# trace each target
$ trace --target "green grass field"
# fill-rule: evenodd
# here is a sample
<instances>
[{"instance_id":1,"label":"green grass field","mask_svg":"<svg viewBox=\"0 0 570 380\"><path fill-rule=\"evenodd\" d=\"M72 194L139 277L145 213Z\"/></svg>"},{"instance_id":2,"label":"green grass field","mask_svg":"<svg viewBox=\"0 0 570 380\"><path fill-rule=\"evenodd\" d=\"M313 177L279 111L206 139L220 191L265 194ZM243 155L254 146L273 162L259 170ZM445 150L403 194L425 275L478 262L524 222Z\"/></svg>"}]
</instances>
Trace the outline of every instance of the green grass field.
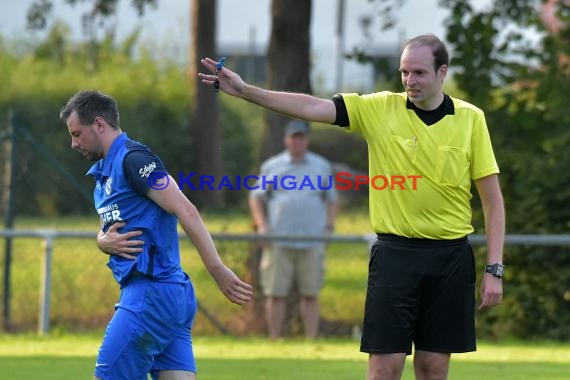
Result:
<instances>
[{"instance_id":1,"label":"green grass field","mask_svg":"<svg viewBox=\"0 0 570 380\"><path fill-rule=\"evenodd\" d=\"M367 365L367 355L358 352L358 342L351 340L325 340L313 342L298 340L287 340L271 342L261 338L217 338L197 336L194 340L200 380L309 380L345 380L364 379ZM0 379L48 380L87 379L91 378L96 353L102 334L91 334L39 337L30 335L0 336ZM551 343L480 343L478 352L453 356L449 378L464 380L568 380L570 372L570 346ZM403 379L413 379L412 362L408 359Z\"/></svg>"}]
</instances>

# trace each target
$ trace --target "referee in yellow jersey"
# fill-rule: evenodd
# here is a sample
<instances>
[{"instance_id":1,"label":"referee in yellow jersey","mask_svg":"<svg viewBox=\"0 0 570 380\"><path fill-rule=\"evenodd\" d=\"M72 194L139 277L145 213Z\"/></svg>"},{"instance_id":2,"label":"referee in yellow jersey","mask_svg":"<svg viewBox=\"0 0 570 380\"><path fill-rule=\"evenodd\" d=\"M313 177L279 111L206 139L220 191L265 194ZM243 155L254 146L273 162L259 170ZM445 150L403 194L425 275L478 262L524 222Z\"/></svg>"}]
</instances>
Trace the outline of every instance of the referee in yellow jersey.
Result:
<instances>
[{"instance_id":1,"label":"referee in yellow jersey","mask_svg":"<svg viewBox=\"0 0 570 380\"><path fill-rule=\"evenodd\" d=\"M239 75L225 67L216 73L216 61L206 57L201 63L213 74L198 74L204 84L211 85L218 81L220 91L291 117L341 126L350 131L359 131L367 141L369 152L369 178L386 178L390 186L370 186L370 219L378 238L371 251L361 351L369 353L368 380L401 379L406 356L411 354L414 346L414 368L417 379L447 379L451 353L476 351L475 326L475 285L476 277L473 253L466 235L472 233L471 184L473 180L482 201L487 241L487 263L482 283L480 309L500 304L502 298L503 254L505 215L498 177L499 172L483 112L475 106L445 94L441 87L448 71L449 57L445 44L433 34L414 37L404 45L399 63L404 93L382 92L363 95L345 93L336 95L331 99L321 99L307 94L270 91L245 83Z\"/></svg>"}]
</instances>

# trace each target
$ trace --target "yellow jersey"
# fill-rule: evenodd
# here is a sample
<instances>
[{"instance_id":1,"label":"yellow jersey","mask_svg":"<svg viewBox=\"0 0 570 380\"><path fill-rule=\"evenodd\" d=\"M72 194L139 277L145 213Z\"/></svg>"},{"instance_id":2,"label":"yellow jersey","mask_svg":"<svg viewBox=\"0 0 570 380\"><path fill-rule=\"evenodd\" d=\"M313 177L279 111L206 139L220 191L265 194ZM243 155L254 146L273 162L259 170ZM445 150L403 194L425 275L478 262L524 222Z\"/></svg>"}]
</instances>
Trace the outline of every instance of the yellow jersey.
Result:
<instances>
[{"instance_id":1,"label":"yellow jersey","mask_svg":"<svg viewBox=\"0 0 570 380\"><path fill-rule=\"evenodd\" d=\"M454 111L432 125L427 125L406 104L407 98L405 93L381 92L367 95L342 94L349 118L349 130L361 132L368 145L370 187L369 192L370 216L373 229L378 233L388 233L408 237L446 240L462 237L473 232L471 205L471 181L500 172L495 159L484 115L480 109L464 101L452 97Z\"/></svg>"}]
</instances>

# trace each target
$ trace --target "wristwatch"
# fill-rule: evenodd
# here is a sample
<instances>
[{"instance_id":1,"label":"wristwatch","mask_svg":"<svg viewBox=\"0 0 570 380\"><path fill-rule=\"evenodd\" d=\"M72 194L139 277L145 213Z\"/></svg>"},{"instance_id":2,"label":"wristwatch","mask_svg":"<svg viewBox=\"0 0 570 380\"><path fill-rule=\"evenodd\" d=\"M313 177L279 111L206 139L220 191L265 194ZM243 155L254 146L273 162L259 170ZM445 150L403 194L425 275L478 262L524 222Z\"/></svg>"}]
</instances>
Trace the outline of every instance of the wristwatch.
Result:
<instances>
[{"instance_id":1,"label":"wristwatch","mask_svg":"<svg viewBox=\"0 0 570 380\"><path fill-rule=\"evenodd\" d=\"M504 274L504 270L505 266L499 263L494 263L496 264L489 264L485 266L485 273L488 273L498 278L502 278Z\"/></svg>"}]
</instances>

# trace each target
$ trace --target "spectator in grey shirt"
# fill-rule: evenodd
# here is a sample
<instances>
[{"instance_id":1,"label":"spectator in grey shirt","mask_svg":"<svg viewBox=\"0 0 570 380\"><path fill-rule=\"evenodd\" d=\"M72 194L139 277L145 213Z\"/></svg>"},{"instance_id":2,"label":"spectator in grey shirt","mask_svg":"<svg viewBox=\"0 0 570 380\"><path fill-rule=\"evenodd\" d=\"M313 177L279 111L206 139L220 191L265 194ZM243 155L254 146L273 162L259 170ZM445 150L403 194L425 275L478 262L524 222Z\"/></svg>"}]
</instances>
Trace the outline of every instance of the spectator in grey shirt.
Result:
<instances>
[{"instance_id":1,"label":"spectator in grey shirt","mask_svg":"<svg viewBox=\"0 0 570 380\"><path fill-rule=\"evenodd\" d=\"M252 216L258 233L288 234L293 235L320 235L333 232L337 206L337 196L332 177L332 166L328 160L308 150L309 140L308 124L303 121L293 120L286 125L284 139L285 151L263 162L257 188L251 192L249 200ZM300 309L306 338L312 339L318 337L320 313L318 297L324 278L325 245L323 242L290 240L265 243L260 266L261 285L265 298L265 313L269 336L272 340L281 337L286 311L286 298L295 283L300 295Z\"/></svg>"}]
</instances>

